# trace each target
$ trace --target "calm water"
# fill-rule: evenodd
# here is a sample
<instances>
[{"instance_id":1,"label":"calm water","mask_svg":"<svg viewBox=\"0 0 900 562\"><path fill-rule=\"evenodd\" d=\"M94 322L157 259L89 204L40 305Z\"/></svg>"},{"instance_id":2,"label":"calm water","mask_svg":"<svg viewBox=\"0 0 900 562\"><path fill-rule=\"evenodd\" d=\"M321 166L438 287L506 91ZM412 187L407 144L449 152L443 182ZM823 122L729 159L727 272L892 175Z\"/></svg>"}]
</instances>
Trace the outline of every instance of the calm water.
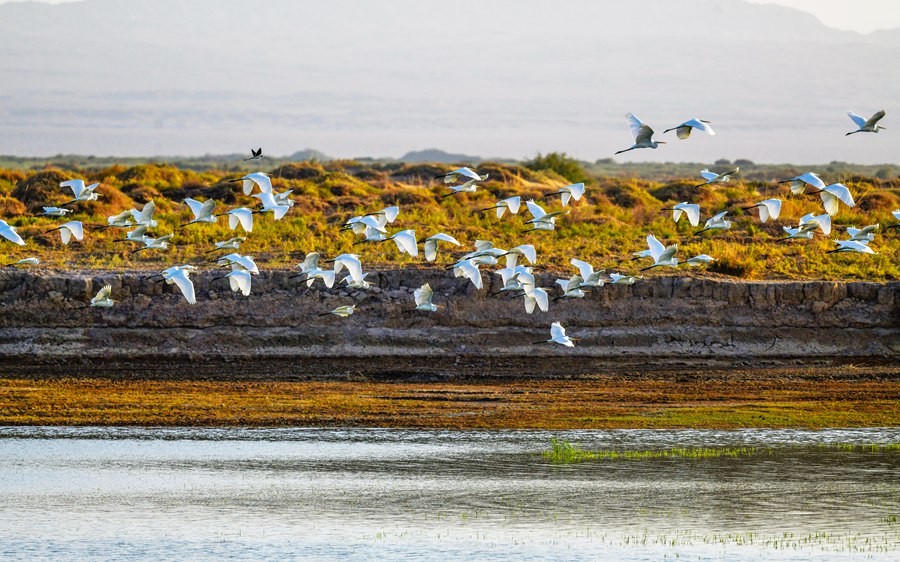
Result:
<instances>
[{"instance_id":1,"label":"calm water","mask_svg":"<svg viewBox=\"0 0 900 562\"><path fill-rule=\"evenodd\" d=\"M900 551L900 453L852 453L820 449L820 443L900 443L900 430L750 431L429 432L397 430L257 430L0 428L0 559L20 560L351 559L493 560L566 559L660 560L664 559L787 560L899 560ZM780 448L774 455L700 460L604 461L562 466L550 464L539 456L553 437L569 440L584 448L657 449L676 447L756 446Z\"/></svg>"}]
</instances>

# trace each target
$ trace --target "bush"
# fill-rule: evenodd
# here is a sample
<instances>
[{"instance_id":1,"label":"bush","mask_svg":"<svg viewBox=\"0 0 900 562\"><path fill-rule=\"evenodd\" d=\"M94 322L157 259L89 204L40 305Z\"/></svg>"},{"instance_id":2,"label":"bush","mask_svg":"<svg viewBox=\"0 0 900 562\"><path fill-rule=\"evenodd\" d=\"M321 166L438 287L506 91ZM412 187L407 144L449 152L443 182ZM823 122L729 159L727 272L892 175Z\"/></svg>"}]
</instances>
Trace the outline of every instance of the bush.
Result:
<instances>
[{"instance_id":1,"label":"bush","mask_svg":"<svg viewBox=\"0 0 900 562\"><path fill-rule=\"evenodd\" d=\"M564 153L558 153L555 152L544 155L538 154L534 159L524 162L524 166L529 169L539 171L549 170L554 172L571 182L576 183L589 181L590 177L587 172L578 160L569 157Z\"/></svg>"}]
</instances>

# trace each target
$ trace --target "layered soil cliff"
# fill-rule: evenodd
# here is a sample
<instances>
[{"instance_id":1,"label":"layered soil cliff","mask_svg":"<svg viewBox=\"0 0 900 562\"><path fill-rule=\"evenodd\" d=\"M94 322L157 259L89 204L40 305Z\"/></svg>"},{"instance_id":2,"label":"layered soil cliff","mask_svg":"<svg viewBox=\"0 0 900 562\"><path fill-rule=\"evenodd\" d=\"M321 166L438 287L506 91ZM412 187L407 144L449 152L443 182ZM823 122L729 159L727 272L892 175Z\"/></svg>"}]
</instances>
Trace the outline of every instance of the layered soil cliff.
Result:
<instances>
[{"instance_id":1,"label":"layered soil cliff","mask_svg":"<svg viewBox=\"0 0 900 562\"><path fill-rule=\"evenodd\" d=\"M861 364L900 365L900 283L834 282L739 282L687 277L656 277L628 285L608 285L590 293L586 299L553 301L549 312L526 315L521 300L490 296L498 280L485 277L485 289L479 292L468 282L440 269L403 269L370 274L374 286L370 290L323 289L319 280L312 289L290 278L291 271L265 271L255 277L249 298L230 292L226 280L215 280L218 271L194 274L198 304L187 304L175 287L147 280L144 272L34 273L14 270L0 271L0 372L12 375L87 375L283 379L338 376L555 376L742 367ZM437 313L413 312L413 291L427 281L435 289L434 303L445 306ZM579 344L573 349L533 342L547 339L553 321L560 321ZM98 289L109 282L117 305L109 309L81 309ZM356 303L359 309L350 319L318 315L340 305Z\"/></svg>"}]
</instances>

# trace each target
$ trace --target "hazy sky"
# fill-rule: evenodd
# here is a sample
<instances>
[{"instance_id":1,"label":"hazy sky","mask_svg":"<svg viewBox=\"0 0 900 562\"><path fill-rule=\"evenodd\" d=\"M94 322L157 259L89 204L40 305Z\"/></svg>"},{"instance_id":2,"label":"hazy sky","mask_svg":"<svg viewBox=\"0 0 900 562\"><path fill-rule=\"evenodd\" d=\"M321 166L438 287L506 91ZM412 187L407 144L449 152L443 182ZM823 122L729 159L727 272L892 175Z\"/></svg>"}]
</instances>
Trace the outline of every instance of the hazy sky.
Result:
<instances>
[{"instance_id":1,"label":"hazy sky","mask_svg":"<svg viewBox=\"0 0 900 562\"><path fill-rule=\"evenodd\" d=\"M838 29L855 31L866 33L879 29L900 28L900 1L896 0L746 0L753 3L764 4L778 4L795 8L811 13L828 26ZM78 0L37 0L49 3L60 3ZM23 1L21 0L0 0L0 4L12 1Z\"/></svg>"}]
</instances>

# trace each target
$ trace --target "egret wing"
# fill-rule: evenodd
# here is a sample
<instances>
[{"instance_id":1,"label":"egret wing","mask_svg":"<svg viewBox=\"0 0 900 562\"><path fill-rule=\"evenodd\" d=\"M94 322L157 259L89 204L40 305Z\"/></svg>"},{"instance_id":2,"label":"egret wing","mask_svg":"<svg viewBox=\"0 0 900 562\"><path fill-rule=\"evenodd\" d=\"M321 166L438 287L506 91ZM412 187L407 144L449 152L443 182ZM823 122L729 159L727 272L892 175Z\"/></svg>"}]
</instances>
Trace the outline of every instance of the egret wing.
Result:
<instances>
[{"instance_id":1,"label":"egret wing","mask_svg":"<svg viewBox=\"0 0 900 562\"><path fill-rule=\"evenodd\" d=\"M880 110L867 120L864 125L866 127L874 127L874 125L886 115L885 110Z\"/></svg>"},{"instance_id":2,"label":"egret wing","mask_svg":"<svg viewBox=\"0 0 900 562\"><path fill-rule=\"evenodd\" d=\"M433 291L429 284L425 283L419 288L414 291L415 302L417 306L427 305L431 304L433 295Z\"/></svg>"},{"instance_id":3,"label":"egret wing","mask_svg":"<svg viewBox=\"0 0 900 562\"><path fill-rule=\"evenodd\" d=\"M194 286L192 281L188 277L186 272L180 271L168 279L177 286L182 293L186 301L190 304L196 304L196 299Z\"/></svg>"},{"instance_id":4,"label":"egret wing","mask_svg":"<svg viewBox=\"0 0 900 562\"><path fill-rule=\"evenodd\" d=\"M856 125L860 128L866 127L867 120L851 111L850 110L847 114Z\"/></svg>"},{"instance_id":5,"label":"egret wing","mask_svg":"<svg viewBox=\"0 0 900 562\"><path fill-rule=\"evenodd\" d=\"M660 256L662 255L666 248L662 244L653 234L649 234L646 239L651 257L656 261L658 261Z\"/></svg>"}]
</instances>

